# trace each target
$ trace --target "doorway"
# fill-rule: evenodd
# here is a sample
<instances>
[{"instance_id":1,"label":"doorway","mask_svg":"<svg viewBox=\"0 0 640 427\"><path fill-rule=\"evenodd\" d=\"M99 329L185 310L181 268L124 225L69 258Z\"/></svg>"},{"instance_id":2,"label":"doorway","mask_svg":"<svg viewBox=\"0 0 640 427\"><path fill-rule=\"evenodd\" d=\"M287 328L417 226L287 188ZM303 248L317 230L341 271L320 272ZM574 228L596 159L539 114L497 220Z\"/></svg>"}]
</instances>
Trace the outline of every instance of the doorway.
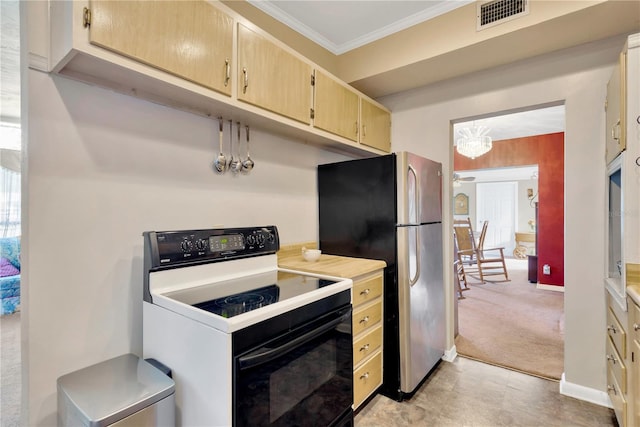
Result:
<instances>
[{"instance_id":1,"label":"doorway","mask_svg":"<svg viewBox=\"0 0 640 427\"><path fill-rule=\"evenodd\" d=\"M2 23L0 30L2 41L2 86L0 124L0 220L0 280L2 285L0 295L0 396L0 411L3 425L20 425L22 389L21 352L20 346L21 338L20 302L21 298L21 243L21 142L20 90L20 0L2 0L0 4Z\"/></svg>"},{"instance_id":2,"label":"doorway","mask_svg":"<svg viewBox=\"0 0 640 427\"><path fill-rule=\"evenodd\" d=\"M477 202L476 210L477 224L476 229L480 229L481 225L486 221L493 226L487 229L485 239L485 244L488 247L504 247L506 255L512 253L515 246L513 242L516 229L517 205L516 201L517 197L517 182L493 182L491 183L478 183L476 188Z\"/></svg>"},{"instance_id":3,"label":"doorway","mask_svg":"<svg viewBox=\"0 0 640 427\"><path fill-rule=\"evenodd\" d=\"M480 283L472 279L462 298L457 300L458 334L455 341L458 354L545 378L559 379L564 369L564 293L539 288L537 283L529 283L527 259L521 260L513 257L516 232L537 233L539 224L534 212L535 202L541 201L555 212L561 210L558 218L545 217L547 227L552 225L558 232L546 234L563 246L564 224L564 106L560 105L543 112L533 110L531 118L526 118L526 112L519 112L516 119L508 114L455 123L453 128L482 125L490 129L484 134L491 136L494 127L498 136L492 139L489 151L472 159L461 155L454 146L454 175L460 182L454 182L453 196L462 192L473 195L470 207L475 206L473 225L477 231L485 220L489 221L484 247L504 247L510 281ZM526 168L539 161L539 170L530 174L531 182L505 179L485 182L477 179L484 172L503 170L513 167ZM521 120L530 125L538 114L558 114L557 124L539 135L525 132L513 134ZM542 195L549 181L561 180L562 193L559 199ZM559 150L550 156L563 164L548 165L538 152L548 149ZM503 134L499 123L510 123L507 129ZM540 356L532 359L532 353Z\"/></svg>"}]
</instances>

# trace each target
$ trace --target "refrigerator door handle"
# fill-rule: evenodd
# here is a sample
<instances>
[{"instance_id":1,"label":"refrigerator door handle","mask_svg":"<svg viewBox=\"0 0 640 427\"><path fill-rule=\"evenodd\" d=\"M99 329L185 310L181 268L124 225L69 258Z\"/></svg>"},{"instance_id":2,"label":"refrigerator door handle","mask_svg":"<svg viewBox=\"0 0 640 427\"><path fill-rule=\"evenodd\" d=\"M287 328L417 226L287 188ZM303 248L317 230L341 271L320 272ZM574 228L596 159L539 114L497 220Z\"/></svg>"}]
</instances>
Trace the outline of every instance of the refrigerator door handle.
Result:
<instances>
[{"instance_id":1,"label":"refrigerator door handle","mask_svg":"<svg viewBox=\"0 0 640 427\"><path fill-rule=\"evenodd\" d=\"M409 278L409 283L410 287L417 283L417 282L420 277L420 264L421 256L420 249L421 245L420 242L420 238L419 227L411 227L414 229L415 237L415 250L413 252L415 259L415 276Z\"/></svg>"},{"instance_id":2,"label":"refrigerator door handle","mask_svg":"<svg viewBox=\"0 0 640 427\"><path fill-rule=\"evenodd\" d=\"M409 217L409 221L416 224L420 222L421 215L420 214L420 184L418 180L418 175L416 169L412 165L408 165L408 172L413 175L415 184L413 188L414 188L414 195L413 193L414 199L415 213L416 217L413 220Z\"/></svg>"}]
</instances>

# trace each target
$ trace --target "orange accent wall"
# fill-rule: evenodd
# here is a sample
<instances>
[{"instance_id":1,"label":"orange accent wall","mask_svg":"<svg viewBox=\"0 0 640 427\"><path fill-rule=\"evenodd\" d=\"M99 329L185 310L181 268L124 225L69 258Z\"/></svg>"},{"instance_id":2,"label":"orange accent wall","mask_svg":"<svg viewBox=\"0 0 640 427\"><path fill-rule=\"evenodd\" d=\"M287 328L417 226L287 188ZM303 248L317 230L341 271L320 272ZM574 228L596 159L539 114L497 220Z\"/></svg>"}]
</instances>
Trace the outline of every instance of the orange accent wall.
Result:
<instances>
[{"instance_id":1,"label":"orange accent wall","mask_svg":"<svg viewBox=\"0 0 640 427\"><path fill-rule=\"evenodd\" d=\"M543 284L564 286L564 132L556 133L498 141L494 141L492 150L480 157L472 160L459 154L454 150L454 171L481 169L529 165L538 164L538 209L537 232L538 264L538 281ZM551 268L551 275L542 275L542 269L544 264L549 264Z\"/></svg>"}]
</instances>

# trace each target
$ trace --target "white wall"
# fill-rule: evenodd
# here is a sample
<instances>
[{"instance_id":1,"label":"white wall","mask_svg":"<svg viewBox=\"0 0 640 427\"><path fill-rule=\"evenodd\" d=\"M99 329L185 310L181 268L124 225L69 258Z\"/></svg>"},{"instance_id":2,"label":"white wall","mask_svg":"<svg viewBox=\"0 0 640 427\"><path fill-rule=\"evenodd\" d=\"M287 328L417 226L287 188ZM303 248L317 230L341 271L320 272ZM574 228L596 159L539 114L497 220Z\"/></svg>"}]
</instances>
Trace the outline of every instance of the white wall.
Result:
<instances>
[{"instance_id":1,"label":"white wall","mask_svg":"<svg viewBox=\"0 0 640 427\"><path fill-rule=\"evenodd\" d=\"M518 181L518 220L516 226L516 231L523 232L529 232L533 231L527 221L534 220L535 222L535 203L539 201L538 192L538 180L532 180L522 180ZM527 189L533 189L534 198L530 200L527 195Z\"/></svg>"},{"instance_id":2,"label":"white wall","mask_svg":"<svg viewBox=\"0 0 640 427\"><path fill-rule=\"evenodd\" d=\"M316 164L341 160L346 157L256 130L252 132L252 155L257 165L248 176L216 175L210 167L217 150L217 121L178 111L45 73L28 71L28 127L26 189L28 208L25 219L25 287L27 291L24 306L29 425L56 425L56 379L61 375L127 352L141 355L142 249L142 231L273 224L278 226L283 244L317 239Z\"/></svg>"},{"instance_id":3,"label":"white wall","mask_svg":"<svg viewBox=\"0 0 640 427\"><path fill-rule=\"evenodd\" d=\"M565 380L584 387L600 391L606 400L603 328L605 321L605 307L603 283L604 201L604 103L606 86L614 63L624 44L624 38L616 38L531 59L412 91L386 97L380 100L393 111L393 149L413 151L442 162L445 176L451 177L453 159L451 139L451 121L526 107L564 101L566 106L565 173ZM448 345L453 346L453 312L449 316ZM445 203L445 227L450 227L451 203ZM450 186L445 189L444 200L450 200L457 191ZM450 261L452 240L447 240L444 254ZM448 293L450 300L455 296L452 289ZM447 281L452 287L452 277Z\"/></svg>"}]
</instances>

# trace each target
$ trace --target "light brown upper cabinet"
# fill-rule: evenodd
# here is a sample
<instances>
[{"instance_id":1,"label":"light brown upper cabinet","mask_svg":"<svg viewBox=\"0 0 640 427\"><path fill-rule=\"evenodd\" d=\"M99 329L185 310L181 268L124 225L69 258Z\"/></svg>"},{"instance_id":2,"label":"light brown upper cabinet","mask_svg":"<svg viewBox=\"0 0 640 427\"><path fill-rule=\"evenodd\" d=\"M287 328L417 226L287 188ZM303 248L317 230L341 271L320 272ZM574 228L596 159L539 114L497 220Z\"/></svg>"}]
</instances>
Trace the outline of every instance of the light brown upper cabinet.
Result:
<instances>
[{"instance_id":1,"label":"light brown upper cabinet","mask_svg":"<svg viewBox=\"0 0 640 427\"><path fill-rule=\"evenodd\" d=\"M311 97L312 91L311 83L312 69L311 65L263 36L243 25L238 23L238 99L306 124L310 123L312 101Z\"/></svg>"},{"instance_id":2,"label":"light brown upper cabinet","mask_svg":"<svg viewBox=\"0 0 640 427\"><path fill-rule=\"evenodd\" d=\"M103 47L227 95L231 95L231 84L230 80L233 38L233 19L206 1L90 1L90 43Z\"/></svg>"},{"instance_id":3,"label":"light brown upper cabinet","mask_svg":"<svg viewBox=\"0 0 640 427\"><path fill-rule=\"evenodd\" d=\"M347 86L319 70L315 70L314 101L314 126L318 128L349 139L353 141L358 141L358 131L359 95Z\"/></svg>"},{"instance_id":4,"label":"light brown upper cabinet","mask_svg":"<svg viewBox=\"0 0 640 427\"><path fill-rule=\"evenodd\" d=\"M389 112L375 104L363 98L361 100L361 120L360 143L389 153L391 149L391 116Z\"/></svg>"},{"instance_id":5,"label":"light brown upper cabinet","mask_svg":"<svg viewBox=\"0 0 640 427\"><path fill-rule=\"evenodd\" d=\"M619 60L607 85L606 110L606 163L609 164L621 152L626 148L626 125L625 121L626 107L626 50L620 54Z\"/></svg>"},{"instance_id":6,"label":"light brown upper cabinet","mask_svg":"<svg viewBox=\"0 0 640 427\"><path fill-rule=\"evenodd\" d=\"M36 69L111 89L119 93L208 117L234 117L269 132L350 155L382 154L389 151L379 149L371 142L362 143L359 128L354 138L355 122L360 126L359 106L353 107L353 94L348 102L326 98L318 104L319 118L317 123L312 122L311 115L314 107L312 73L318 67L311 61L261 30L222 2L214 0L77 0L47 2L47 7L34 10L37 22L47 22L50 43L47 60L37 60L31 64ZM355 93L359 101L368 97L325 71L326 78Z\"/></svg>"}]
</instances>

